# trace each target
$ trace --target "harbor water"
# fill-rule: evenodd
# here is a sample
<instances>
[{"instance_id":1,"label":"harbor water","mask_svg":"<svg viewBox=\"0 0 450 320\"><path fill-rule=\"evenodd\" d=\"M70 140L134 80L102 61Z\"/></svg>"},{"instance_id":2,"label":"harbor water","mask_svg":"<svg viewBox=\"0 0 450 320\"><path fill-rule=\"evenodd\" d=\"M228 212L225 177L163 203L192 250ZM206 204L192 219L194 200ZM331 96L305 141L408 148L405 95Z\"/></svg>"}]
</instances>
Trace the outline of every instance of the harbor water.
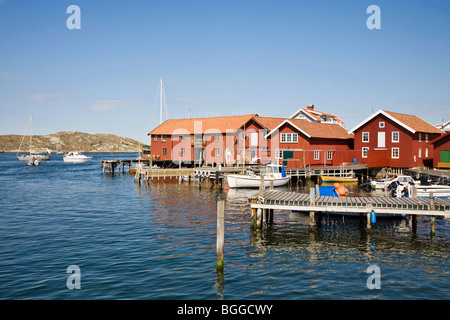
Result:
<instances>
[{"instance_id":1,"label":"harbor water","mask_svg":"<svg viewBox=\"0 0 450 320\"><path fill-rule=\"evenodd\" d=\"M436 234L431 238L429 218L419 217L415 231L408 220L377 219L370 233L365 230L365 222L355 218L325 216L314 232L309 231L309 216L287 211L275 212L273 225L261 231L250 231L250 209L246 198L256 190L229 190L226 185L221 189L212 185L155 179L148 185L138 185L128 173L102 174L99 160L111 158L111 153L94 154L91 162L77 164L63 163L62 156L52 155L52 160L35 167L17 160L14 154L0 153L0 299L164 299L223 300L360 299L450 299L450 220L436 217ZM223 277L218 276L216 269L216 202L219 197L225 199L225 240ZM73 274L69 266L79 267L78 288L69 288ZM113 154L116 159L136 158L136 154ZM378 270L377 287L371 287L374 267ZM363 192L356 186L349 188L355 195Z\"/></svg>"}]
</instances>

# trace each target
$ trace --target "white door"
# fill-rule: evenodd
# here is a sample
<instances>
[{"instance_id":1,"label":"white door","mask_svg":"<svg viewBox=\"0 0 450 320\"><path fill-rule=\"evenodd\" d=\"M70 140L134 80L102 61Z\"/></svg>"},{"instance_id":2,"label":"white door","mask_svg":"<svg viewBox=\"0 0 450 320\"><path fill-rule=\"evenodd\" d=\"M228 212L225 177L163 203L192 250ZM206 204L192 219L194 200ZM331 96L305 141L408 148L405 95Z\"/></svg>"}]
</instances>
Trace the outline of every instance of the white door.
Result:
<instances>
[{"instance_id":1,"label":"white door","mask_svg":"<svg viewBox=\"0 0 450 320\"><path fill-rule=\"evenodd\" d=\"M385 146L385 132L378 132L378 148L384 148Z\"/></svg>"},{"instance_id":2,"label":"white door","mask_svg":"<svg viewBox=\"0 0 450 320\"><path fill-rule=\"evenodd\" d=\"M251 146L253 147L257 147L258 145L258 133L256 132L251 132Z\"/></svg>"}]
</instances>

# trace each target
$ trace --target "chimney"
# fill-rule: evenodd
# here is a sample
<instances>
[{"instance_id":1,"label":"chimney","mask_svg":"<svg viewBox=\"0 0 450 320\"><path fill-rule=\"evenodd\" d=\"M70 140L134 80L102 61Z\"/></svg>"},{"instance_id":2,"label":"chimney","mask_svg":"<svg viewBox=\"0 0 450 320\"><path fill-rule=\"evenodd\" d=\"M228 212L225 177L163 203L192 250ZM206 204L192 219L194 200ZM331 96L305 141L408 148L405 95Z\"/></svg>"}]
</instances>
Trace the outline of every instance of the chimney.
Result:
<instances>
[{"instance_id":1,"label":"chimney","mask_svg":"<svg viewBox=\"0 0 450 320\"><path fill-rule=\"evenodd\" d=\"M307 109L312 111L313 109L314 111L314 105L309 105L308 104Z\"/></svg>"}]
</instances>

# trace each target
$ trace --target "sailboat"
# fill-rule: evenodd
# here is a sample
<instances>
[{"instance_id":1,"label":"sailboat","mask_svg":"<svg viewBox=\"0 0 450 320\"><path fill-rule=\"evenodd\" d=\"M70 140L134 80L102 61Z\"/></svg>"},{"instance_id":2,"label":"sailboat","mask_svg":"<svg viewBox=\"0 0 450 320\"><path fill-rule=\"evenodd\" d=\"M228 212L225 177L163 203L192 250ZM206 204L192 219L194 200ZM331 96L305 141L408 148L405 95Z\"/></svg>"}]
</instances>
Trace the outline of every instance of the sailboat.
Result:
<instances>
[{"instance_id":1,"label":"sailboat","mask_svg":"<svg viewBox=\"0 0 450 320\"><path fill-rule=\"evenodd\" d=\"M23 161L28 161L28 165L39 165L40 161L49 160L50 160L50 152L47 148L47 150L46 154L42 155L43 154L33 154L32 151L32 117L31 115L29 125L30 123L30 136L29 134L30 140L30 149L29 154L27 154L17 155L18 160ZM20 146L19 149L20 150L24 139L26 135L26 133L23 138Z\"/></svg>"}]
</instances>

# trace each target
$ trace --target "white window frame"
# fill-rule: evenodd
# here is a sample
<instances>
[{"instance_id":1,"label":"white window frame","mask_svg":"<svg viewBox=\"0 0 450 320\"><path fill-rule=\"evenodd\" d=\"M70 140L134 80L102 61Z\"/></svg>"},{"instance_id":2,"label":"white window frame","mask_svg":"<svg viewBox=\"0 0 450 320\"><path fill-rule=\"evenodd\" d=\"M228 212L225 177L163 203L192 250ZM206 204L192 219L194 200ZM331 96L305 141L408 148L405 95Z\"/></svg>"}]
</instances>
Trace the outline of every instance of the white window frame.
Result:
<instances>
[{"instance_id":1,"label":"white window frame","mask_svg":"<svg viewBox=\"0 0 450 320\"><path fill-rule=\"evenodd\" d=\"M422 158L422 149L420 148L418 148L418 158Z\"/></svg>"},{"instance_id":2,"label":"white window frame","mask_svg":"<svg viewBox=\"0 0 450 320\"><path fill-rule=\"evenodd\" d=\"M379 128L385 128L385 123L386 122L383 121L379 122Z\"/></svg>"},{"instance_id":3,"label":"white window frame","mask_svg":"<svg viewBox=\"0 0 450 320\"><path fill-rule=\"evenodd\" d=\"M394 143L399 143L399 131L393 131L391 135L391 142ZM394 139L394 134L398 135L397 136L397 139Z\"/></svg>"},{"instance_id":4,"label":"white window frame","mask_svg":"<svg viewBox=\"0 0 450 320\"><path fill-rule=\"evenodd\" d=\"M362 150L362 158L367 158L368 156L369 147L363 147Z\"/></svg>"},{"instance_id":5,"label":"white window frame","mask_svg":"<svg viewBox=\"0 0 450 320\"><path fill-rule=\"evenodd\" d=\"M296 133L281 133L280 138L280 143L297 143L298 141L298 134Z\"/></svg>"},{"instance_id":6,"label":"white window frame","mask_svg":"<svg viewBox=\"0 0 450 320\"><path fill-rule=\"evenodd\" d=\"M162 142L166 142L167 138L166 135L162 135L161 138Z\"/></svg>"},{"instance_id":7,"label":"white window frame","mask_svg":"<svg viewBox=\"0 0 450 320\"><path fill-rule=\"evenodd\" d=\"M162 155L167 155L167 148L163 148L162 153L164 154Z\"/></svg>"},{"instance_id":8,"label":"white window frame","mask_svg":"<svg viewBox=\"0 0 450 320\"><path fill-rule=\"evenodd\" d=\"M425 158L428 158L428 148L425 148Z\"/></svg>"},{"instance_id":9,"label":"white window frame","mask_svg":"<svg viewBox=\"0 0 450 320\"><path fill-rule=\"evenodd\" d=\"M333 151L328 150L327 153L327 160L332 160Z\"/></svg>"},{"instance_id":10,"label":"white window frame","mask_svg":"<svg viewBox=\"0 0 450 320\"><path fill-rule=\"evenodd\" d=\"M368 143L370 139L369 138L370 134L369 136L369 132L362 132L362 142L364 143ZM367 140L365 140L365 135L367 135Z\"/></svg>"},{"instance_id":11,"label":"white window frame","mask_svg":"<svg viewBox=\"0 0 450 320\"><path fill-rule=\"evenodd\" d=\"M278 159L283 159L283 150L277 149L276 148L275 154L275 158Z\"/></svg>"},{"instance_id":12,"label":"white window frame","mask_svg":"<svg viewBox=\"0 0 450 320\"><path fill-rule=\"evenodd\" d=\"M181 148L180 150L180 154L182 157L185 153L185 148Z\"/></svg>"},{"instance_id":13,"label":"white window frame","mask_svg":"<svg viewBox=\"0 0 450 320\"><path fill-rule=\"evenodd\" d=\"M420 143L422 141L422 137L421 133L419 133L418 140Z\"/></svg>"},{"instance_id":14,"label":"white window frame","mask_svg":"<svg viewBox=\"0 0 450 320\"><path fill-rule=\"evenodd\" d=\"M159 139L159 135L155 135L154 137L154 141L158 141Z\"/></svg>"},{"instance_id":15,"label":"white window frame","mask_svg":"<svg viewBox=\"0 0 450 320\"><path fill-rule=\"evenodd\" d=\"M391 158L394 159L399 159L399 147L395 147L391 149ZM394 155L394 153L396 150L396 155Z\"/></svg>"},{"instance_id":16,"label":"white window frame","mask_svg":"<svg viewBox=\"0 0 450 320\"><path fill-rule=\"evenodd\" d=\"M220 149L219 148L215 148L215 156L219 156L220 154Z\"/></svg>"},{"instance_id":17,"label":"white window frame","mask_svg":"<svg viewBox=\"0 0 450 320\"><path fill-rule=\"evenodd\" d=\"M320 160L320 151L316 150L314 152L314 160Z\"/></svg>"},{"instance_id":18,"label":"white window frame","mask_svg":"<svg viewBox=\"0 0 450 320\"><path fill-rule=\"evenodd\" d=\"M428 142L428 133L426 133L425 136L425 142Z\"/></svg>"}]
</instances>

